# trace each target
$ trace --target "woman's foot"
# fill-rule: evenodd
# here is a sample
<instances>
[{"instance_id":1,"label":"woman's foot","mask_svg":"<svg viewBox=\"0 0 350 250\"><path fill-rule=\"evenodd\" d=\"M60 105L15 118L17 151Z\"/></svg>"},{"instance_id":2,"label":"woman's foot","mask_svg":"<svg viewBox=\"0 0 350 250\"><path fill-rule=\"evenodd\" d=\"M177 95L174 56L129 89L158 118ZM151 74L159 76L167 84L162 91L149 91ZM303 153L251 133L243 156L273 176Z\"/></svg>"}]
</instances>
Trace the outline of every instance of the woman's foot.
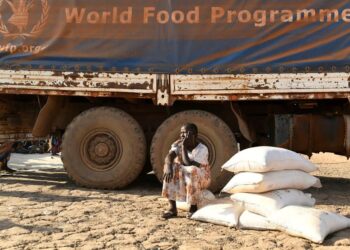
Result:
<instances>
[{"instance_id":1,"label":"woman's foot","mask_svg":"<svg viewBox=\"0 0 350 250\"><path fill-rule=\"evenodd\" d=\"M167 219L172 218L177 216L177 212L176 201L173 200L169 200L169 204L170 206L169 210L168 210L163 213L162 218Z\"/></svg>"},{"instance_id":2,"label":"woman's foot","mask_svg":"<svg viewBox=\"0 0 350 250\"><path fill-rule=\"evenodd\" d=\"M186 216L187 219L191 219L191 218L193 214L192 212L188 212Z\"/></svg>"},{"instance_id":3,"label":"woman's foot","mask_svg":"<svg viewBox=\"0 0 350 250\"><path fill-rule=\"evenodd\" d=\"M14 173L17 171L7 167L5 169L4 167L4 171L8 173Z\"/></svg>"},{"instance_id":4,"label":"woman's foot","mask_svg":"<svg viewBox=\"0 0 350 250\"><path fill-rule=\"evenodd\" d=\"M12 173L16 172L15 170L11 169L7 166L7 162L0 162L0 171L3 171L7 173Z\"/></svg>"},{"instance_id":5,"label":"woman's foot","mask_svg":"<svg viewBox=\"0 0 350 250\"><path fill-rule=\"evenodd\" d=\"M188 212L186 217L187 217L189 220L192 216L198 209L197 205L191 205L190 210L189 208L189 212Z\"/></svg>"},{"instance_id":6,"label":"woman's foot","mask_svg":"<svg viewBox=\"0 0 350 250\"><path fill-rule=\"evenodd\" d=\"M173 218L177 216L177 211L169 210L167 211L166 211L162 214L162 218L166 219Z\"/></svg>"}]
</instances>

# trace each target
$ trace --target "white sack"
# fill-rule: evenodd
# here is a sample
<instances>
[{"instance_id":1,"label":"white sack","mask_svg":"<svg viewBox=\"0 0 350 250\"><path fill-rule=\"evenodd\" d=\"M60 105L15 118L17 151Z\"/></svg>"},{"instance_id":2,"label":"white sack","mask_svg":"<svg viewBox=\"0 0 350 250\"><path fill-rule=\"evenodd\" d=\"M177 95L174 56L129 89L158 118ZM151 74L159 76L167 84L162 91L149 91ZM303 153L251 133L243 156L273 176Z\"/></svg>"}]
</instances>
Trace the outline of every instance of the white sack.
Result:
<instances>
[{"instance_id":1,"label":"white sack","mask_svg":"<svg viewBox=\"0 0 350 250\"><path fill-rule=\"evenodd\" d=\"M202 208L203 207L212 201L215 200L215 195L210 191L205 189L204 191L203 189L199 197L199 204L197 204L198 208ZM189 211L190 207L190 205L186 202L182 202L176 201L176 205L178 209L185 211Z\"/></svg>"},{"instance_id":2,"label":"white sack","mask_svg":"<svg viewBox=\"0 0 350 250\"><path fill-rule=\"evenodd\" d=\"M250 193L238 193L231 195L231 199L235 202L240 202L244 204L245 209L251 212L264 216L268 216L272 215L275 211L287 206L292 205L306 206L311 207L315 205L315 200L311 194L306 194L300 190L290 189L286 189L284 190L277 190L265 193L260 194Z\"/></svg>"},{"instance_id":3,"label":"white sack","mask_svg":"<svg viewBox=\"0 0 350 250\"><path fill-rule=\"evenodd\" d=\"M239 217L243 211L243 205L239 203L233 203L228 197L224 199L219 199L214 202L209 204L195 212L191 218L192 219L205 222L232 227L238 226L238 221Z\"/></svg>"},{"instance_id":4,"label":"white sack","mask_svg":"<svg viewBox=\"0 0 350 250\"><path fill-rule=\"evenodd\" d=\"M235 175L223 189L222 191L233 194L234 193L246 192L247 193L261 193L281 189L297 189L301 190L306 189L312 187L322 187L319 179L309 174L302 171L296 170L285 170L283 171L277 171L265 173L257 173L245 172Z\"/></svg>"},{"instance_id":5,"label":"white sack","mask_svg":"<svg viewBox=\"0 0 350 250\"><path fill-rule=\"evenodd\" d=\"M228 161L221 167L228 171L237 173L240 172L265 172L285 170L301 170L307 172L312 172L317 170L317 167L307 159L299 154L289 150L281 148L264 146L254 147L246 149L237 153Z\"/></svg>"},{"instance_id":6,"label":"white sack","mask_svg":"<svg viewBox=\"0 0 350 250\"><path fill-rule=\"evenodd\" d=\"M288 206L278 211L273 215L268 218L269 221L277 226L279 230L284 231L288 234L305 238L310 240L316 243L322 243L327 235L334 232L350 227L350 219L338 214L330 212L323 211L316 209L307 207L295 206Z\"/></svg>"},{"instance_id":7,"label":"white sack","mask_svg":"<svg viewBox=\"0 0 350 250\"><path fill-rule=\"evenodd\" d=\"M276 225L267 220L267 218L263 216L253 213L247 210L241 214L241 215L239 219L239 228L242 229L262 230L277 230L277 229Z\"/></svg>"}]
</instances>

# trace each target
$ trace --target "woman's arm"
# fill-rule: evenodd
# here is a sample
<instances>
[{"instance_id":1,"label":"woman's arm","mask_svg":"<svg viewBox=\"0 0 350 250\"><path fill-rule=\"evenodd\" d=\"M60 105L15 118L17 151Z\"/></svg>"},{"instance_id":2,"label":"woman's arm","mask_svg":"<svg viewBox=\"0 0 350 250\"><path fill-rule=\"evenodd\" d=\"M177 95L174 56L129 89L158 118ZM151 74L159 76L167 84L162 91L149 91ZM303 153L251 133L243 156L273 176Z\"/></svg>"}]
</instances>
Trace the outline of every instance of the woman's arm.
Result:
<instances>
[{"instance_id":1,"label":"woman's arm","mask_svg":"<svg viewBox=\"0 0 350 250\"><path fill-rule=\"evenodd\" d=\"M172 166L173 162L176 157L176 153L174 151L170 151L166 157L165 159L165 163L163 172L164 172L163 176L163 180L164 180L168 183L170 182L173 177L173 171Z\"/></svg>"},{"instance_id":2,"label":"woman's arm","mask_svg":"<svg viewBox=\"0 0 350 250\"><path fill-rule=\"evenodd\" d=\"M188 151L185 145L185 143L183 143L181 149L181 153L183 164L186 166L193 166L200 167L201 165L201 164L195 161L193 161L189 158L188 154L187 150Z\"/></svg>"}]
</instances>

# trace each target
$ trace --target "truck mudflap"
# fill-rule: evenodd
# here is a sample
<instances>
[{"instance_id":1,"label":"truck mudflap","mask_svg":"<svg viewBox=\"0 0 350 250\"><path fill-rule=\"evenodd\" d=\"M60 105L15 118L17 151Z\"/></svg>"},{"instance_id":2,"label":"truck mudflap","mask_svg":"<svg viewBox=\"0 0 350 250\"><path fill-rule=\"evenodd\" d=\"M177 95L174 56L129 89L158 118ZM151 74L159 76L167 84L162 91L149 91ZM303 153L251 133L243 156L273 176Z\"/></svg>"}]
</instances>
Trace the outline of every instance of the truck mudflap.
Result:
<instances>
[{"instance_id":1,"label":"truck mudflap","mask_svg":"<svg viewBox=\"0 0 350 250\"><path fill-rule=\"evenodd\" d=\"M37 115L39 111L39 106L36 97L16 98L14 96L6 95L0 95L0 143L9 141L24 140L33 140L32 129Z\"/></svg>"}]
</instances>

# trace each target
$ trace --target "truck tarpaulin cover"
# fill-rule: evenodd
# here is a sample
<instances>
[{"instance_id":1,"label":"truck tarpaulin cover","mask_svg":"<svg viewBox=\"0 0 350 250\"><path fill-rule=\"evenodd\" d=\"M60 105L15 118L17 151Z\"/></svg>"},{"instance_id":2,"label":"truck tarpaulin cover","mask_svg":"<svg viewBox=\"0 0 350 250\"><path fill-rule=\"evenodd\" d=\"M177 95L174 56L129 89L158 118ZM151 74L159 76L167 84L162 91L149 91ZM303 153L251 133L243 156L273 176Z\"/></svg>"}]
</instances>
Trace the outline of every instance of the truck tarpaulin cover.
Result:
<instances>
[{"instance_id":1,"label":"truck tarpaulin cover","mask_svg":"<svg viewBox=\"0 0 350 250\"><path fill-rule=\"evenodd\" d=\"M350 1L346 0L218 0L145 0L0 0L0 68L21 69L50 69L57 70L178 73L214 73L314 71L348 71L350 63Z\"/></svg>"}]
</instances>

